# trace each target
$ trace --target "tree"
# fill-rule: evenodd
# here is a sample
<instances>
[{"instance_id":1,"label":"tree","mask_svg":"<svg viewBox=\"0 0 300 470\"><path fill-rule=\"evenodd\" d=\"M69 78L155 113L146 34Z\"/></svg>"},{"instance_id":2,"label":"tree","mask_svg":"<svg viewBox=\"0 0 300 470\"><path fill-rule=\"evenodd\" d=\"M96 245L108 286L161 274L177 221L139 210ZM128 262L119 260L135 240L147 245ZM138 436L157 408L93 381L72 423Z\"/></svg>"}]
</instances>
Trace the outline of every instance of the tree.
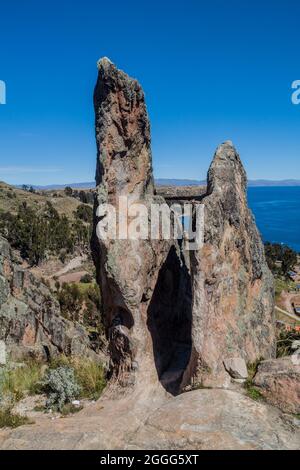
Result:
<instances>
[{"instance_id":1,"label":"tree","mask_svg":"<svg viewBox=\"0 0 300 470\"><path fill-rule=\"evenodd\" d=\"M66 195L67 196L71 197L73 193L73 191L71 187L67 186L64 191Z\"/></svg>"},{"instance_id":2,"label":"tree","mask_svg":"<svg viewBox=\"0 0 300 470\"><path fill-rule=\"evenodd\" d=\"M277 244L272 244L268 242L265 245L265 249L266 259L269 267L273 272L278 273L285 275L291 270L292 270L297 263L297 253L289 247L285 245ZM281 261L281 267L276 265L276 261Z\"/></svg>"},{"instance_id":3,"label":"tree","mask_svg":"<svg viewBox=\"0 0 300 470\"><path fill-rule=\"evenodd\" d=\"M282 259L282 270L284 274L286 274L291 270L292 270L297 263L297 253L290 248L288 247L284 247Z\"/></svg>"},{"instance_id":4,"label":"tree","mask_svg":"<svg viewBox=\"0 0 300 470\"><path fill-rule=\"evenodd\" d=\"M83 204L82 204L78 206L76 211L75 213L75 217L80 219L84 221L85 222L89 222L91 223L93 219L93 210L90 206Z\"/></svg>"}]
</instances>

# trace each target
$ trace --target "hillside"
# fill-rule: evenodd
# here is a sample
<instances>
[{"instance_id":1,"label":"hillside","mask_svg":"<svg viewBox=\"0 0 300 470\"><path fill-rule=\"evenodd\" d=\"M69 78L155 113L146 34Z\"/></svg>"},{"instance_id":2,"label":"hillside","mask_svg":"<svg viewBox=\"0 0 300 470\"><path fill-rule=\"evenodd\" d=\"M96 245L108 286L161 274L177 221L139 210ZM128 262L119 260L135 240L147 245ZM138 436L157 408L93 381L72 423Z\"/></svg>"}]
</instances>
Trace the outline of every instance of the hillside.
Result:
<instances>
[{"instance_id":1,"label":"hillside","mask_svg":"<svg viewBox=\"0 0 300 470\"><path fill-rule=\"evenodd\" d=\"M39 212L45 208L46 202L50 202L60 215L65 215L70 218L74 218L74 213L82 201L74 197L67 196L63 190L50 191L41 191L31 192L9 185L4 182L0 182L0 212L8 212L16 214L20 205L24 203L29 207L38 212Z\"/></svg>"}]
</instances>

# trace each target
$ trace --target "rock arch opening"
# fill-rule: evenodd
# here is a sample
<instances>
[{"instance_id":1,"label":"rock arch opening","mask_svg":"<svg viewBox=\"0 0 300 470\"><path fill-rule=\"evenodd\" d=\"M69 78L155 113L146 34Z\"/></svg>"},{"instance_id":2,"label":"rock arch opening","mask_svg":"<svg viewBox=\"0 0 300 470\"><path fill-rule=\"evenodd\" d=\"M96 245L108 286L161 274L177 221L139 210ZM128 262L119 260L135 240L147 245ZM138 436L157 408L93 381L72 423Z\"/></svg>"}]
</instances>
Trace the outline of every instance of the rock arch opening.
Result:
<instances>
[{"instance_id":1,"label":"rock arch opening","mask_svg":"<svg viewBox=\"0 0 300 470\"><path fill-rule=\"evenodd\" d=\"M159 380L165 389L171 394L176 395L180 392L180 387L183 375L190 359L192 347L192 290L190 274L186 265L183 252L173 246L170 250L166 260L160 270L155 288L148 309L148 320L147 324L152 338L154 360Z\"/></svg>"}]
</instances>

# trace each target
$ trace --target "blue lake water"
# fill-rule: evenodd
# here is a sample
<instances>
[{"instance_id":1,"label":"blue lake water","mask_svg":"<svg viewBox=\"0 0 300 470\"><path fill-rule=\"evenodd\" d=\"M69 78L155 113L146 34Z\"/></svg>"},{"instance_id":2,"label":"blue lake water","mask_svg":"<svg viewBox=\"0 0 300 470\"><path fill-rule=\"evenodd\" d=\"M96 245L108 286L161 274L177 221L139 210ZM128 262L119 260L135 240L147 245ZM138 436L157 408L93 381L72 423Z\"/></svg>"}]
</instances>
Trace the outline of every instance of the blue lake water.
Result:
<instances>
[{"instance_id":1,"label":"blue lake water","mask_svg":"<svg viewBox=\"0 0 300 470\"><path fill-rule=\"evenodd\" d=\"M300 186L298 187L250 187L248 190L248 199L249 205L255 217L257 225L262 235L264 241L268 241L287 244L296 251L300 252Z\"/></svg>"}]
</instances>

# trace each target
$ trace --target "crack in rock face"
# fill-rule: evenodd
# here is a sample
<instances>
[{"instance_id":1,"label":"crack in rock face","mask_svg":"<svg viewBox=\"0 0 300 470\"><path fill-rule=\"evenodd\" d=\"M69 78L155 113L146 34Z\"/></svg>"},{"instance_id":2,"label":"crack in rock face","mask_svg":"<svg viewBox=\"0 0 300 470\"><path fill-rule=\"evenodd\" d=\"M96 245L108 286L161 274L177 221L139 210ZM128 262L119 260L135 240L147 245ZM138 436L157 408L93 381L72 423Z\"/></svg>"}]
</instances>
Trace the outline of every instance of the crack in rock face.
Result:
<instances>
[{"instance_id":1,"label":"crack in rock face","mask_svg":"<svg viewBox=\"0 0 300 470\"><path fill-rule=\"evenodd\" d=\"M162 196L156 195L153 182L150 127L143 91L139 83L121 71L105 57L98 62L98 78L94 94L95 120L97 148L96 191L92 248L101 294L102 309L110 351L111 386L118 390L159 384L172 394L179 394L185 386L227 386L230 378L224 367L224 361L231 358L240 358L247 362L253 362L259 358L273 358L275 351L275 325L273 316L274 296L273 279L265 261L263 245L252 215L247 205L246 188L246 174L239 156L232 143L228 141L218 147L208 173L207 190L199 203L204 205L204 244L198 250L186 252L181 241L160 239L106 239L97 237L98 209L102 204L112 204L118 212L119 196L126 196L130 204L138 202L149 208L152 203L166 203Z\"/></svg>"}]
</instances>

